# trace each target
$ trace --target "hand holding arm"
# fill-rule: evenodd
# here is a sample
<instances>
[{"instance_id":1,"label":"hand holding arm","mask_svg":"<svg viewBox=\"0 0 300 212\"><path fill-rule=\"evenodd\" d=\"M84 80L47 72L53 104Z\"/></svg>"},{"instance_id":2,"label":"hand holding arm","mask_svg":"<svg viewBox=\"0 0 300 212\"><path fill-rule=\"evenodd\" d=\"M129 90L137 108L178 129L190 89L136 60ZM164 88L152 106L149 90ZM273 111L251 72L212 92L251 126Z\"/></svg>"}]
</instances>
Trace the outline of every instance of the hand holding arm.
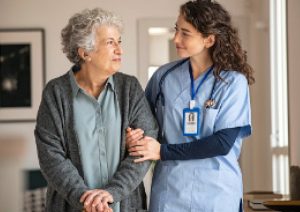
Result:
<instances>
[{"instance_id":1,"label":"hand holding arm","mask_svg":"<svg viewBox=\"0 0 300 212\"><path fill-rule=\"evenodd\" d=\"M133 161L137 163L142 162L148 160L160 160L160 150L161 144L153 138L147 136L143 138L143 131L140 129L136 129L134 130L130 128L128 130L127 128L126 141L126 145L131 156L137 156L135 157L142 156L139 158Z\"/></svg>"},{"instance_id":2,"label":"hand holding arm","mask_svg":"<svg viewBox=\"0 0 300 212\"><path fill-rule=\"evenodd\" d=\"M234 144L234 143L240 131L239 127L235 128L224 129L219 131L210 136L197 140L188 143L172 144L164 144L162 145L154 139L150 137L146 137L140 140L135 139L131 136L127 135L130 142L127 143L128 150L132 156L141 156L141 158L135 159L134 162L139 162L147 160L180 160L201 159L223 155L229 154L228 153ZM138 130L137 132L131 134L139 134Z\"/></svg>"},{"instance_id":3,"label":"hand holding arm","mask_svg":"<svg viewBox=\"0 0 300 212\"><path fill-rule=\"evenodd\" d=\"M126 131L126 146L128 149L131 145L132 147L132 143L140 140L144 137L144 131L142 129L136 128L138 129L127 128Z\"/></svg>"}]
</instances>

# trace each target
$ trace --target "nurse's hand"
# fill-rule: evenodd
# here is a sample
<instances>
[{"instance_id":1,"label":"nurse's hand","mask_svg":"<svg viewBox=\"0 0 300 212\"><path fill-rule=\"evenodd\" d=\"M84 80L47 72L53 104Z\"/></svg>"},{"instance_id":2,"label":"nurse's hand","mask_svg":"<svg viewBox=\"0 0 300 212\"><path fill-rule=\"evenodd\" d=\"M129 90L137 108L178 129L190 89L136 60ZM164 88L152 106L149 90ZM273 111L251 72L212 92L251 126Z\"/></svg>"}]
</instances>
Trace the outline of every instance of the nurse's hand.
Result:
<instances>
[{"instance_id":1,"label":"nurse's hand","mask_svg":"<svg viewBox=\"0 0 300 212\"><path fill-rule=\"evenodd\" d=\"M126 147L129 149L132 145L133 147L133 143L138 141L142 139L144 136L144 132L143 130L138 128L138 129L127 128L126 131Z\"/></svg>"},{"instance_id":2,"label":"nurse's hand","mask_svg":"<svg viewBox=\"0 0 300 212\"><path fill-rule=\"evenodd\" d=\"M145 136L145 137L139 140L132 141L128 147L129 148L128 150L131 156L132 156L141 157L139 158L134 160L135 163L144 162L142 161L151 160L160 160L160 149L161 145L158 141L151 137Z\"/></svg>"}]
</instances>

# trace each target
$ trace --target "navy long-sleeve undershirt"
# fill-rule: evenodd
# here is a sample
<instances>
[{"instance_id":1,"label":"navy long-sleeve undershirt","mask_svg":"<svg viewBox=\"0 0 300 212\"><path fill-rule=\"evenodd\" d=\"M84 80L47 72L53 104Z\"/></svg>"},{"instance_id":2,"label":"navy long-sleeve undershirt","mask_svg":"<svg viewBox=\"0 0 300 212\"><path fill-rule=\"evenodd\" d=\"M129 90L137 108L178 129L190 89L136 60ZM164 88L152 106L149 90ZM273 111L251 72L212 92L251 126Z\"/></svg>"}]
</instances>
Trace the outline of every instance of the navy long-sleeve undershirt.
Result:
<instances>
[{"instance_id":1,"label":"navy long-sleeve undershirt","mask_svg":"<svg viewBox=\"0 0 300 212\"><path fill-rule=\"evenodd\" d=\"M160 152L161 158L162 161L169 160L181 160L200 159L209 158L228 154L234 143L239 133L241 128L237 127L238 128L229 128L218 131L210 136L201 139L196 141L186 143L174 144L162 144Z\"/></svg>"}]
</instances>

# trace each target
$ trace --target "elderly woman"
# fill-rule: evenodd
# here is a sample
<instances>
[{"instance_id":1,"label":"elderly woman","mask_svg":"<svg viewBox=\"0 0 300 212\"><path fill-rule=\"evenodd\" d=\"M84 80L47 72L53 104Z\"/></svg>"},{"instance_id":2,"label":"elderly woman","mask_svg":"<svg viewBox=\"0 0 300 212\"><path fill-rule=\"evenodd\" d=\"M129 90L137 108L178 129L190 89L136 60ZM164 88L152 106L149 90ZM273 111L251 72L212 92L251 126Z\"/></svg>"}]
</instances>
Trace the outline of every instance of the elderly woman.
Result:
<instances>
[{"instance_id":1,"label":"elderly woman","mask_svg":"<svg viewBox=\"0 0 300 212\"><path fill-rule=\"evenodd\" d=\"M144 134L153 137L157 137L157 125L146 100L142 89L136 78L117 72L120 68L122 51L121 40L122 23L120 19L110 12L97 8L92 10L85 10L72 16L61 34L62 38L63 51L74 65L66 74L50 81L44 90L38 114L35 133L38 155L41 169L48 183L46 210L51 212L70 211L141 211L146 209L145 192L142 180L149 167L150 161L139 164L133 163L134 158L127 153L125 147L125 135L127 127L144 129Z\"/></svg>"}]
</instances>

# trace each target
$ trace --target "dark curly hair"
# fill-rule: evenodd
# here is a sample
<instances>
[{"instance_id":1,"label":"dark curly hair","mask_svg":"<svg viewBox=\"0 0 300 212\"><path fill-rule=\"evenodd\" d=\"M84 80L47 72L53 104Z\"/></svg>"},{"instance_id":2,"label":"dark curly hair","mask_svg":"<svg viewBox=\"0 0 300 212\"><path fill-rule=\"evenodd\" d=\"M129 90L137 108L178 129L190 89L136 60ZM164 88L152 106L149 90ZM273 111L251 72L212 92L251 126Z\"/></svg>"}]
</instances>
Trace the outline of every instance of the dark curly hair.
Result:
<instances>
[{"instance_id":1,"label":"dark curly hair","mask_svg":"<svg viewBox=\"0 0 300 212\"><path fill-rule=\"evenodd\" d=\"M233 27L231 22L231 18L228 12L218 3L214 1L208 0L196 0L194 1L189 1L184 4L180 6L180 14L184 17L186 21L193 25L204 37L211 35L215 35L215 43L210 49L210 53L212 60L214 64L214 75L219 79L223 79L219 76L221 71L232 70L239 72L245 75L249 84L253 84L255 80L253 76L253 70L251 66L247 63L247 53L243 50L241 46L240 41L237 30Z\"/></svg>"}]
</instances>

